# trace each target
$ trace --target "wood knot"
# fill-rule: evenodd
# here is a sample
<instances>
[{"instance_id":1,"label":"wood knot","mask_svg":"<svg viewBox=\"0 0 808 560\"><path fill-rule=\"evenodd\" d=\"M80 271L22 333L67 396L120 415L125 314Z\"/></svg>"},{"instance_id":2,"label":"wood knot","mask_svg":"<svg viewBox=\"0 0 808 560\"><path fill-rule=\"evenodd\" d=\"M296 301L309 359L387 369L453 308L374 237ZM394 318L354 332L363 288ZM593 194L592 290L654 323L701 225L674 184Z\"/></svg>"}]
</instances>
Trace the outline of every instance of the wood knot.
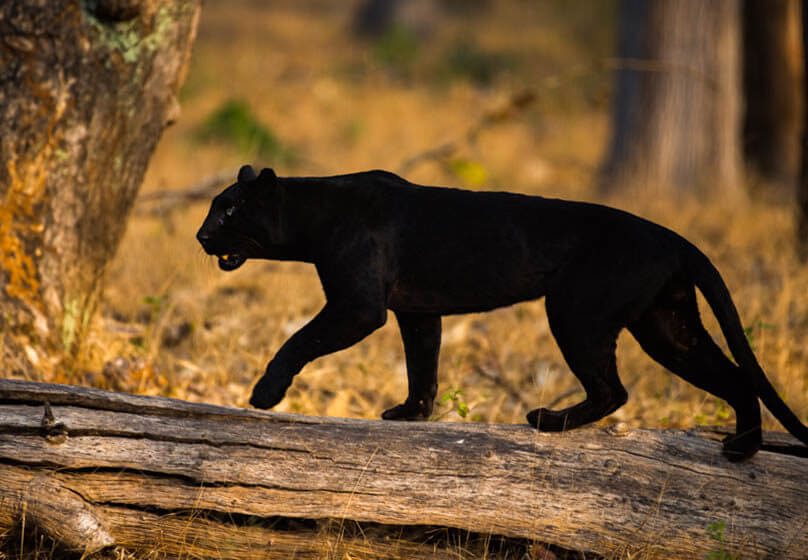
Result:
<instances>
[{"instance_id":1,"label":"wood knot","mask_svg":"<svg viewBox=\"0 0 808 560\"><path fill-rule=\"evenodd\" d=\"M621 465L616 460L612 459L607 459L604 463L604 471L611 476L617 474L621 469Z\"/></svg>"},{"instance_id":2,"label":"wood knot","mask_svg":"<svg viewBox=\"0 0 808 560\"><path fill-rule=\"evenodd\" d=\"M617 422L617 423L606 428L607 433L614 436L623 437L629 434L630 430L629 425L625 422Z\"/></svg>"},{"instance_id":3,"label":"wood knot","mask_svg":"<svg viewBox=\"0 0 808 560\"><path fill-rule=\"evenodd\" d=\"M44 401L44 414L41 422L42 434L45 439L50 443L55 444L61 444L65 442L68 436L68 431L65 425L61 422L57 422L54 416L50 405L48 401Z\"/></svg>"}]
</instances>

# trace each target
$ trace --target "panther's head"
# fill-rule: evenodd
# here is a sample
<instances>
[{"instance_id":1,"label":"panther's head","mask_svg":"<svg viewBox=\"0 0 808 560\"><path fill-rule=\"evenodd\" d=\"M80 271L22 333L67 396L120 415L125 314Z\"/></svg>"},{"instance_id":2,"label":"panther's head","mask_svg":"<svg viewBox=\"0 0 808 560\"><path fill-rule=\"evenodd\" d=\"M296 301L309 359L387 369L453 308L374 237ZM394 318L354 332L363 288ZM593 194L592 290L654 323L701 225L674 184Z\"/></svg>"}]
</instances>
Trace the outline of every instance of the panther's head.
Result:
<instances>
[{"instance_id":1,"label":"panther's head","mask_svg":"<svg viewBox=\"0 0 808 560\"><path fill-rule=\"evenodd\" d=\"M277 183L277 177L272 169L263 169L258 176L250 165L244 165L238 172L237 182L227 188L213 199L209 212L196 236L206 253L218 257L218 265L222 270L231 271L241 266L248 258L264 256L267 233L266 214L262 210L269 200L268 194Z\"/></svg>"}]
</instances>

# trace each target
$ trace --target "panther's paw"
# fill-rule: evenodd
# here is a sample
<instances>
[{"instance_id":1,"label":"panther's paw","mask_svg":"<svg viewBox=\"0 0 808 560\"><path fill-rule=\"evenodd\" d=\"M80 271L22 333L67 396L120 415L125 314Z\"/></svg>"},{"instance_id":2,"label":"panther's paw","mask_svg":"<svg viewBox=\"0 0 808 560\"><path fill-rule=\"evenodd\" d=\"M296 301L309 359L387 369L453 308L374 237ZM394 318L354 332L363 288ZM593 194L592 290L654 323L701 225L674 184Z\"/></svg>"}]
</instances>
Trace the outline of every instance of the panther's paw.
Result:
<instances>
[{"instance_id":1,"label":"panther's paw","mask_svg":"<svg viewBox=\"0 0 808 560\"><path fill-rule=\"evenodd\" d=\"M566 430L567 418L567 414L563 414L546 408L538 408L531 411L527 414L527 420L529 424L540 431L549 432L558 432Z\"/></svg>"},{"instance_id":2,"label":"panther's paw","mask_svg":"<svg viewBox=\"0 0 808 560\"><path fill-rule=\"evenodd\" d=\"M760 448L762 444L762 436L760 427L740 434L736 434L728 436L723 440L723 454L730 462L738 462L746 460L752 457Z\"/></svg>"},{"instance_id":3,"label":"panther's paw","mask_svg":"<svg viewBox=\"0 0 808 560\"><path fill-rule=\"evenodd\" d=\"M290 383L265 376L259 380L254 388L249 402L251 406L261 409L268 409L277 405L284 397Z\"/></svg>"},{"instance_id":4,"label":"panther's paw","mask_svg":"<svg viewBox=\"0 0 808 560\"><path fill-rule=\"evenodd\" d=\"M431 400L429 404L424 399L417 401L406 401L383 412L382 419L387 420L402 420L411 421L426 420L430 416L432 407Z\"/></svg>"}]
</instances>

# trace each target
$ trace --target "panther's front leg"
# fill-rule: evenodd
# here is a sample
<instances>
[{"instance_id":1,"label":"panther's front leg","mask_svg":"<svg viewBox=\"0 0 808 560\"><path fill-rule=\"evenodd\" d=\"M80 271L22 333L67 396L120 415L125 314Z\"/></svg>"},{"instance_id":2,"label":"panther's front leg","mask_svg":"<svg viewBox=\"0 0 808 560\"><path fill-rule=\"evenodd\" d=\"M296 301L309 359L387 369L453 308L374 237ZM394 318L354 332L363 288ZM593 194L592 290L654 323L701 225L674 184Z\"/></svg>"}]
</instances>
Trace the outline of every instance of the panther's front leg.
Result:
<instances>
[{"instance_id":1,"label":"panther's front leg","mask_svg":"<svg viewBox=\"0 0 808 560\"><path fill-rule=\"evenodd\" d=\"M314 318L291 337L281 348L268 365L265 373L254 387L250 402L253 407L265 409L275 406L282 400L294 377L307 363L321 356L347 348L358 342L383 325L386 321L386 310L383 305L374 306L364 301L343 300L337 303L329 302Z\"/></svg>"},{"instance_id":2,"label":"panther's front leg","mask_svg":"<svg viewBox=\"0 0 808 560\"><path fill-rule=\"evenodd\" d=\"M388 420L426 420L431 414L437 389L437 375L438 359L441 336L441 319L440 315L395 312L399 325L404 345L408 379L408 396L405 402L387 410L382 414L382 418Z\"/></svg>"}]
</instances>

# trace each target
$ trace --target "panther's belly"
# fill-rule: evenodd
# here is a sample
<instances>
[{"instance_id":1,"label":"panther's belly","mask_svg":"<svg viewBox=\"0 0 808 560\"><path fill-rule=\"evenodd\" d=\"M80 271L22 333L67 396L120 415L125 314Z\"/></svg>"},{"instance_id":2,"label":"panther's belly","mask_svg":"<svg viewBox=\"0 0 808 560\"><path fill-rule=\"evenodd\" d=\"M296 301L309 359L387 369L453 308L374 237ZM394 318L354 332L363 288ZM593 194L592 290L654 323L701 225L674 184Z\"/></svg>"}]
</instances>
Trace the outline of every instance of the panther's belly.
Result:
<instances>
[{"instance_id":1,"label":"panther's belly","mask_svg":"<svg viewBox=\"0 0 808 560\"><path fill-rule=\"evenodd\" d=\"M565 231L546 232L540 216L519 207L496 208L484 205L447 205L440 206L440 211L418 215L415 221L401 226L389 258L394 275L388 308L408 311L443 314L480 312L542 297L549 279L564 261L573 242L566 239Z\"/></svg>"},{"instance_id":2,"label":"panther's belly","mask_svg":"<svg viewBox=\"0 0 808 560\"><path fill-rule=\"evenodd\" d=\"M393 285L388 302L388 308L397 311L430 313L443 315L482 312L524 301L538 299L545 294L544 279L534 274L517 274L511 275L498 273L490 274L480 273L454 277L436 272L418 279L402 278Z\"/></svg>"}]
</instances>

